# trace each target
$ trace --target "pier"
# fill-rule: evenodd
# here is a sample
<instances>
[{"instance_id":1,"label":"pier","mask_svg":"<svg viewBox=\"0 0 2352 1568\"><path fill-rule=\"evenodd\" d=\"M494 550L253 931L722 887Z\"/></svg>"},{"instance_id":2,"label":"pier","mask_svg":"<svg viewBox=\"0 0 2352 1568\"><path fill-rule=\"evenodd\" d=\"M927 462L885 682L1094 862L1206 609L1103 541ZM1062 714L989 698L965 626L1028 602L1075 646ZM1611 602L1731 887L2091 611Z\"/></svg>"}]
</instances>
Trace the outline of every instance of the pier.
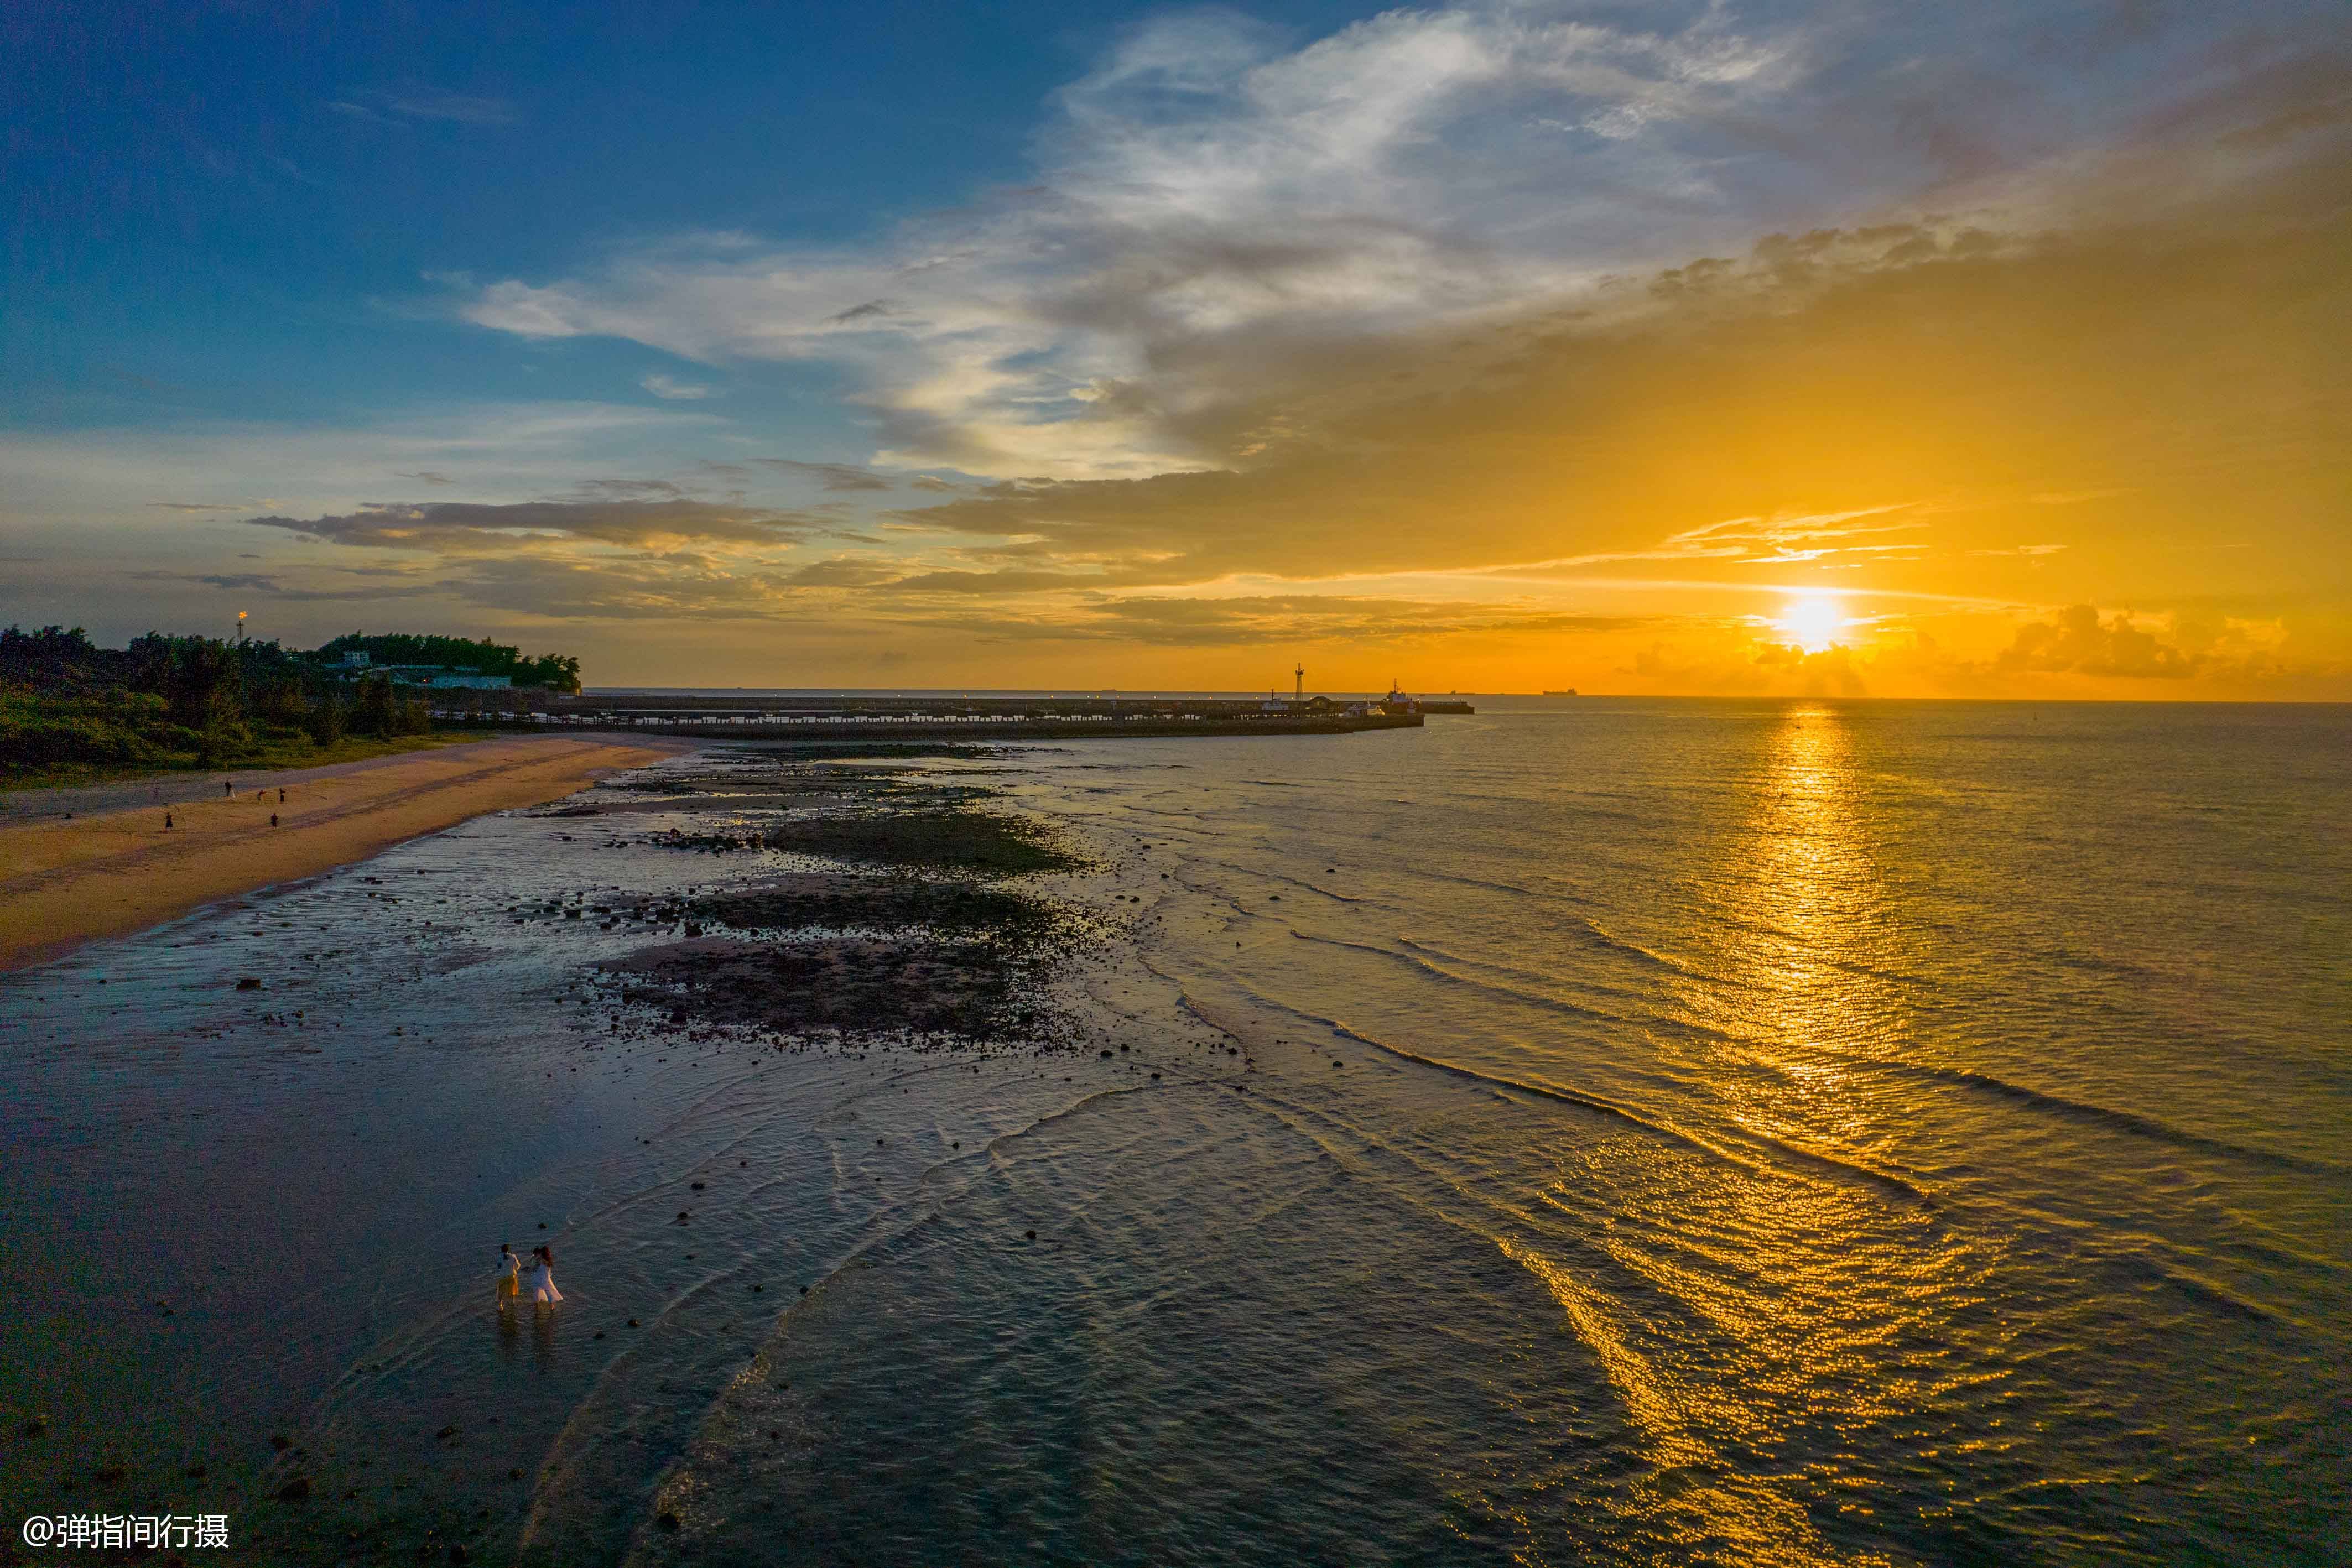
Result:
<instances>
[{"instance_id":1,"label":"pier","mask_svg":"<svg viewBox=\"0 0 2352 1568\"><path fill-rule=\"evenodd\" d=\"M946 693L727 693L615 690L515 701L521 694L465 692L436 704L436 720L444 724L632 731L690 738L828 740L1053 740L1097 737L1327 735L1423 727L1429 707L1414 700L1267 699L1176 695L968 695ZM1444 711L1470 711L1467 704L1447 703Z\"/></svg>"}]
</instances>

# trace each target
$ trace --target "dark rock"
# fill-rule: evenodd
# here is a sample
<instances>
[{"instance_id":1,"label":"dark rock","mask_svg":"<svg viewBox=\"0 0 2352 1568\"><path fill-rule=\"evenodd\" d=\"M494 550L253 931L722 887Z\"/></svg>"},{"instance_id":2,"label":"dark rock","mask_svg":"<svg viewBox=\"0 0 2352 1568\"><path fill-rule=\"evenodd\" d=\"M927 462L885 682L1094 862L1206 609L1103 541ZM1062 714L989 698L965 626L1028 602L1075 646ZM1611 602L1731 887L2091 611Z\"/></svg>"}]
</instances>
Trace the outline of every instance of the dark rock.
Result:
<instances>
[{"instance_id":1,"label":"dark rock","mask_svg":"<svg viewBox=\"0 0 2352 1568\"><path fill-rule=\"evenodd\" d=\"M262 980L254 977L242 977L236 981L236 989L239 991L257 990L262 988Z\"/></svg>"},{"instance_id":2,"label":"dark rock","mask_svg":"<svg viewBox=\"0 0 2352 1568\"><path fill-rule=\"evenodd\" d=\"M454 1424L450 1424L439 1428L435 1435L436 1439L446 1441L460 1436L461 1428Z\"/></svg>"},{"instance_id":3,"label":"dark rock","mask_svg":"<svg viewBox=\"0 0 2352 1568\"><path fill-rule=\"evenodd\" d=\"M27 1437L38 1437L47 1429L47 1421L38 1416L26 1420L20 1428L22 1435Z\"/></svg>"},{"instance_id":4,"label":"dark rock","mask_svg":"<svg viewBox=\"0 0 2352 1568\"><path fill-rule=\"evenodd\" d=\"M698 1191L705 1190L706 1186L706 1183L699 1181L696 1181L690 1184L691 1190Z\"/></svg>"},{"instance_id":5,"label":"dark rock","mask_svg":"<svg viewBox=\"0 0 2352 1568\"><path fill-rule=\"evenodd\" d=\"M454 1563L465 1563L467 1560L467 1551L462 1543L452 1543L448 1550L450 1561Z\"/></svg>"},{"instance_id":6,"label":"dark rock","mask_svg":"<svg viewBox=\"0 0 2352 1568\"><path fill-rule=\"evenodd\" d=\"M191 1479L205 1479L207 1473L206 1466L199 1464L188 1467L184 1472L185 1476Z\"/></svg>"},{"instance_id":7,"label":"dark rock","mask_svg":"<svg viewBox=\"0 0 2352 1568\"><path fill-rule=\"evenodd\" d=\"M291 1447L291 1439L282 1434L273 1434L268 1440L273 1449L281 1452Z\"/></svg>"},{"instance_id":8,"label":"dark rock","mask_svg":"<svg viewBox=\"0 0 2352 1568\"><path fill-rule=\"evenodd\" d=\"M509 1471L509 1479L519 1480L523 1478L524 1472L520 1468L513 1468Z\"/></svg>"},{"instance_id":9,"label":"dark rock","mask_svg":"<svg viewBox=\"0 0 2352 1568\"><path fill-rule=\"evenodd\" d=\"M1030 1240L1036 1240L1036 1233L1033 1228L1025 1231L1025 1238Z\"/></svg>"},{"instance_id":10,"label":"dark rock","mask_svg":"<svg viewBox=\"0 0 2352 1568\"><path fill-rule=\"evenodd\" d=\"M127 1477L127 1468L120 1465L100 1467L93 1472L93 1479L100 1484L110 1485L119 1483Z\"/></svg>"},{"instance_id":11,"label":"dark rock","mask_svg":"<svg viewBox=\"0 0 2352 1568\"><path fill-rule=\"evenodd\" d=\"M632 1318L627 1321L627 1326L634 1328L640 1326L637 1319Z\"/></svg>"},{"instance_id":12,"label":"dark rock","mask_svg":"<svg viewBox=\"0 0 2352 1568\"><path fill-rule=\"evenodd\" d=\"M310 1494L310 1484L307 1478L296 1477L280 1487L276 1494L279 1501L300 1501L308 1499Z\"/></svg>"},{"instance_id":13,"label":"dark rock","mask_svg":"<svg viewBox=\"0 0 2352 1568\"><path fill-rule=\"evenodd\" d=\"M680 1522L677 1515L672 1511L665 1511L657 1516L656 1525L665 1531L675 1532L680 1529Z\"/></svg>"},{"instance_id":14,"label":"dark rock","mask_svg":"<svg viewBox=\"0 0 2352 1568\"><path fill-rule=\"evenodd\" d=\"M750 1288L753 1293L760 1293L763 1291L763 1285L755 1283Z\"/></svg>"},{"instance_id":15,"label":"dark rock","mask_svg":"<svg viewBox=\"0 0 2352 1568\"><path fill-rule=\"evenodd\" d=\"M1344 1067L1343 1061L1335 1059L1331 1064L1334 1069L1339 1069Z\"/></svg>"}]
</instances>

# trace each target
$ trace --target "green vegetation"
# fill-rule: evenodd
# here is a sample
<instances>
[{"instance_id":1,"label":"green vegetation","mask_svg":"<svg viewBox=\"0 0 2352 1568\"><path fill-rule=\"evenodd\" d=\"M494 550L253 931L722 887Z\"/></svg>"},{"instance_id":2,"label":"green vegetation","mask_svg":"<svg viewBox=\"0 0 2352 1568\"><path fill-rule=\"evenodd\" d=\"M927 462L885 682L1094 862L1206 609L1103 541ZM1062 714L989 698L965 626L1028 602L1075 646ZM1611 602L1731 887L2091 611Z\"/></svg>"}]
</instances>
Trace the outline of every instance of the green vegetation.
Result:
<instances>
[{"instance_id":1,"label":"green vegetation","mask_svg":"<svg viewBox=\"0 0 2352 1568\"><path fill-rule=\"evenodd\" d=\"M427 665L488 675L508 675L514 685L541 687L570 694L580 691L578 658L557 654L526 659L515 646L447 636L397 633L370 635L355 632L335 638L319 649L316 656L323 663L338 663L349 653L365 653L373 665Z\"/></svg>"},{"instance_id":2,"label":"green vegetation","mask_svg":"<svg viewBox=\"0 0 2352 1568\"><path fill-rule=\"evenodd\" d=\"M398 656L415 651L466 650L462 667L518 677L552 674L568 689L577 688L577 660L561 657L524 661L515 649L446 638L342 638L315 654L289 651L274 642L239 643L150 632L120 650L97 647L79 628L26 631L11 626L0 632L0 784L19 787L178 768L309 766L432 744L426 702L385 674L355 674L340 664L345 647L389 644ZM387 662L461 664L454 656L394 658Z\"/></svg>"}]
</instances>

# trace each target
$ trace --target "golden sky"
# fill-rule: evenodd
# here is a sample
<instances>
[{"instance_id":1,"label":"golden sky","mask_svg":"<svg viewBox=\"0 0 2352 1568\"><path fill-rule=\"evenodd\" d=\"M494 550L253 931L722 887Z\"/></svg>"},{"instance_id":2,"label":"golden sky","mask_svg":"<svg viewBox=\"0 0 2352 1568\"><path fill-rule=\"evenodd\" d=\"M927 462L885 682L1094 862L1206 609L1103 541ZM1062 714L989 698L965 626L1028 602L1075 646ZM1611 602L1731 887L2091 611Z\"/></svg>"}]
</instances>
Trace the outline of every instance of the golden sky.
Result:
<instances>
[{"instance_id":1,"label":"golden sky","mask_svg":"<svg viewBox=\"0 0 2352 1568\"><path fill-rule=\"evenodd\" d=\"M584 655L593 684L1266 688L1303 659L1313 687L1909 695L2352 700L2352 102L2335 31L2194 37L2200 69L2098 78L2103 115L2065 115L2065 80L1973 104L1967 74L1904 101L1887 89L1901 66L1803 32L1694 23L1649 52L1566 37L1537 47L1477 8L1388 15L1317 41L1222 40L1199 18L1134 36L1054 99L1034 143L1039 181L844 247L708 234L611 250L553 277L436 279L436 325L562 371L584 344L622 345L649 364L637 402L590 396L389 411L370 422L18 431L0 436L19 588L2 613L127 632L126 591L183 623L242 608L297 643L361 625L483 632ZM1214 76L1211 105L1129 111L1138 80L1181 70ZM1557 124L1593 144L1575 161L1522 162L1512 140ZM823 419L748 407L760 385L829 410Z\"/></svg>"}]
</instances>

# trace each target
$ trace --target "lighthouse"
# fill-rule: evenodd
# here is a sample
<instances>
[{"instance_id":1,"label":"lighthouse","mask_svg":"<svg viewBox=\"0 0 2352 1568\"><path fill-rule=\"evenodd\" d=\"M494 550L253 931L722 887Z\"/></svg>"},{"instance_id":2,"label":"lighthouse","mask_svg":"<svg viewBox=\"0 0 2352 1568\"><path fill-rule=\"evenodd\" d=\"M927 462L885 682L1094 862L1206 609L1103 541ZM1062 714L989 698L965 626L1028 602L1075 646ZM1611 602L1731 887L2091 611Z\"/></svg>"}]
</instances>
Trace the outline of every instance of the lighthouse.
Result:
<instances>
[{"instance_id":1,"label":"lighthouse","mask_svg":"<svg viewBox=\"0 0 2352 1568\"><path fill-rule=\"evenodd\" d=\"M1295 672L1295 702L1300 705L1304 704L1303 685L1303 661L1297 664Z\"/></svg>"}]
</instances>

